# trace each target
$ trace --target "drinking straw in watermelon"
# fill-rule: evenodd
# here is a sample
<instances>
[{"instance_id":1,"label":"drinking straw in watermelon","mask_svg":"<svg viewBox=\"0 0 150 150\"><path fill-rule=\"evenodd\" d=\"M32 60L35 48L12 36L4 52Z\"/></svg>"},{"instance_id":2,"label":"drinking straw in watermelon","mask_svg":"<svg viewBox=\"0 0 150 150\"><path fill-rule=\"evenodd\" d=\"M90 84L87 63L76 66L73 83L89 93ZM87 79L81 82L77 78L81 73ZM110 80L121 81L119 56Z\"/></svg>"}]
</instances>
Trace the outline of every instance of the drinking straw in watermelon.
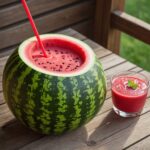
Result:
<instances>
[{"instance_id":1,"label":"drinking straw in watermelon","mask_svg":"<svg viewBox=\"0 0 150 150\"><path fill-rule=\"evenodd\" d=\"M46 50L44 48L43 44L41 40L37 29L33 19L30 11L27 5L26 0L21 0L22 2L22 4L24 8L30 22L32 28L36 37L40 47L44 55L44 57L47 57Z\"/></svg>"}]
</instances>

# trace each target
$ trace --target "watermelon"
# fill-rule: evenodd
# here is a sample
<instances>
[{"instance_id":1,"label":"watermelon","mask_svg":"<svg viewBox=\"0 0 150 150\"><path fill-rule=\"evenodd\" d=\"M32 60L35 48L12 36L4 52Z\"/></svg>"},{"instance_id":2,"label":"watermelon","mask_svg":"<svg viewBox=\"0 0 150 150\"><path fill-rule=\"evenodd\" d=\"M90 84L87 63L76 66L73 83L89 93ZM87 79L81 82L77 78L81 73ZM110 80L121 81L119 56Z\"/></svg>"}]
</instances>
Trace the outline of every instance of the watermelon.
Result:
<instances>
[{"instance_id":1,"label":"watermelon","mask_svg":"<svg viewBox=\"0 0 150 150\"><path fill-rule=\"evenodd\" d=\"M72 37L59 34L46 34L41 36L48 57L44 58L39 48L35 37L30 38L23 42L13 53L9 58L6 64L3 74L3 91L5 99L11 111L20 122L29 128L37 132L44 134L61 134L68 131L71 131L83 125L91 120L101 108L105 99L106 93L106 81L104 72L101 64L95 55L93 51L88 45L81 41Z\"/></svg>"}]
</instances>

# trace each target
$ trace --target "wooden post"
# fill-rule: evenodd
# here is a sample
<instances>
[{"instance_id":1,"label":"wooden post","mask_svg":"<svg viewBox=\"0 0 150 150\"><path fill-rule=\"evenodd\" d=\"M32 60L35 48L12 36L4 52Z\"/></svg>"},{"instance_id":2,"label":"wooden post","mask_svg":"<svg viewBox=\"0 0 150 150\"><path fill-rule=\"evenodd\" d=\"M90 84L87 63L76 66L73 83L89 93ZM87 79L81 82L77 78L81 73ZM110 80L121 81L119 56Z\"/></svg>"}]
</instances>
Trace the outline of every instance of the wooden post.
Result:
<instances>
[{"instance_id":1,"label":"wooden post","mask_svg":"<svg viewBox=\"0 0 150 150\"><path fill-rule=\"evenodd\" d=\"M94 40L100 44L105 47L107 47L108 35L109 30L108 30L110 26L110 18L111 6L112 0L96 0L96 9L95 16L94 31Z\"/></svg>"},{"instance_id":2,"label":"wooden post","mask_svg":"<svg viewBox=\"0 0 150 150\"><path fill-rule=\"evenodd\" d=\"M117 30L113 28L112 29L111 22L111 12L115 10L123 10L124 8L124 0L96 0L96 9L95 16L94 33L94 40L103 46L118 54L119 54L120 44L120 32Z\"/></svg>"}]
</instances>

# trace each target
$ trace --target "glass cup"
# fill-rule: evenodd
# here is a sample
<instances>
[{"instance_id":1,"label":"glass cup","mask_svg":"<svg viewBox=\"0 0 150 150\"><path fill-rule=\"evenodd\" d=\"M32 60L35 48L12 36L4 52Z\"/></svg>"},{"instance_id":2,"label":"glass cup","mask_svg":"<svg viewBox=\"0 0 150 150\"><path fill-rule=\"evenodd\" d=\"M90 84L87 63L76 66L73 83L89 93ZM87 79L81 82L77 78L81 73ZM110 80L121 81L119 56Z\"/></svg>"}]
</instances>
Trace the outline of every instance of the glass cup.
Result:
<instances>
[{"instance_id":1,"label":"glass cup","mask_svg":"<svg viewBox=\"0 0 150 150\"><path fill-rule=\"evenodd\" d=\"M112 76L111 81L112 100L113 104L113 108L116 114L123 117L134 117L140 114L143 108L147 97L148 91L149 85L150 87L150 82L146 76L141 73L139 73L132 71L124 71L126 72L121 72L116 74Z\"/></svg>"}]
</instances>

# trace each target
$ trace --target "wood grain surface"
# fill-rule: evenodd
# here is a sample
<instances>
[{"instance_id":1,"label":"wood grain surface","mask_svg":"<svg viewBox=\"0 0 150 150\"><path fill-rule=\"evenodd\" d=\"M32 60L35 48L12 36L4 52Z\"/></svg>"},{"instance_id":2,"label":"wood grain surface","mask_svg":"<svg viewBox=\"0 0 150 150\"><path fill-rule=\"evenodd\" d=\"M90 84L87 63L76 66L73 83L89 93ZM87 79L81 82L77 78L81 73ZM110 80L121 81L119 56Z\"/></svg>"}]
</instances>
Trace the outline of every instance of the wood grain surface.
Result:
<instances>
[{"instance_id":1,"label":"wood grain surface","mask_svg":"<svg viewBox=\"0 0 150 150\"><path fill-rule=\"evenodd\" d=\"M110 87L110 78L115 72L129 70L133 70L144 74L150 79L150 73L149 73L133 64L115 54L99 45L82 35L73 30L69 29L60 32L60 33L72 36L77 38L85 42L91 46L95 52L97 56L101 62L104 68L108 83L107 90L107 94L105 102L102 108L94 119L86 125L73 132L67 133L61 136L44 136L33 132L25 127L15 120L14 116L12 115L4 101L0 104L0 145L3 150L7 150L11 149L13 150L17 149L26 150L49 150L50 148L54 150L114 150L129 149L129 150L138 148L141 150L148 147L149 141L150 125L150 92L148 95L147 101L141 114L139 117L131 118L122 118L116 115L112 110L112 103ZM7 56L0 59L0 67L3 68L4 64L8 58ZM0 83L3 81L0 77ZM2 95L2 87L0 92ZM2 77L2 70L1 75Z\"/></svg>"}]
</instances>

